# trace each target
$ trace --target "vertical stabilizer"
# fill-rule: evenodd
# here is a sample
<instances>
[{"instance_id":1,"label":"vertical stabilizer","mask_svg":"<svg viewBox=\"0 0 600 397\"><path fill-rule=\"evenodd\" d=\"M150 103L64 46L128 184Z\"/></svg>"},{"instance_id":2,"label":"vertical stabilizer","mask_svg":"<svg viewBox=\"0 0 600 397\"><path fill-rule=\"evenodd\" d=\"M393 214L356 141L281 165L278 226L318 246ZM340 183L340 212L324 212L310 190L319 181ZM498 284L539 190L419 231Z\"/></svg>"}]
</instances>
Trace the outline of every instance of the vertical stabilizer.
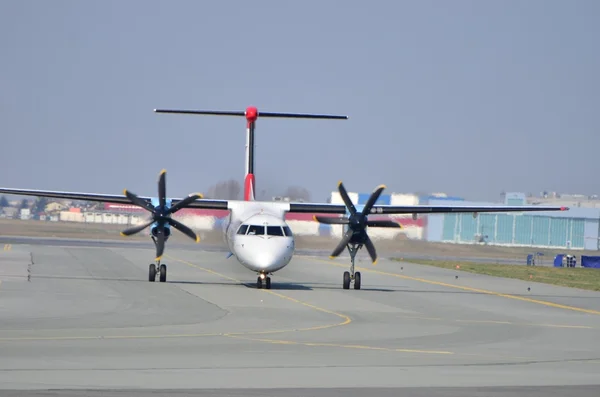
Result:
<instances>
[{"instance_id":1,"label":"vertical stabilizer","mask_svg":"<svg viewBox=\"0 0 600 397\"><path fill-rule=\"evenodd\" d=\"M255 172L254 168L255 164L255 158L254 154L255 146L255 124L258 116L258 112L256 107L248 107L245 112L245 116L247 121L246 138L246 163L244 185L244 201L255 201Z\"/></svg>"}]
</instances>

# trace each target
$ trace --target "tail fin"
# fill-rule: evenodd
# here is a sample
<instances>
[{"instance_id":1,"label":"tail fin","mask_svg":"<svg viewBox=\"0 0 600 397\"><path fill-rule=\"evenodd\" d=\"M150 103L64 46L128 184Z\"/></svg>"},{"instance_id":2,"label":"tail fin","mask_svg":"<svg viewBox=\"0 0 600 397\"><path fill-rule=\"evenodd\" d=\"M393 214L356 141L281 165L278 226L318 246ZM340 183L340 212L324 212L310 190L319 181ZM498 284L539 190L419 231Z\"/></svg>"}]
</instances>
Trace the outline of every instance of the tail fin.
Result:
<instances>
[{"instance_id":1,"label":"tail fin","mask_svg":"<svg viewBox=\"0 0 600 397\"><path fill-rule=\"evenodd\" d=\"M246 173L244 183L244 201L255 201L255 195L254 153L255 123L259 115L259 113L256 107L248 107L245 112L237 111L215 111L193 110L181 110L153 109L157 113L195 114L202 115L241 116L245 117L247 121L246 152ZM261 112L259 116L270 118L296 118L319 119L349 119L345 116L316 114L277 113L273 112Z\"/></svg>"},{"instance_id":2,"label":"tail fin","mask_svg":"<svg viewBox=\"0 0 600 397\"><path fill-rule=\"evenodd\" d=\"M258 114L257 109L253 107L246 108L245 116L247 121L246 138L246 164L244 186L244 201L255 201L255 188L254 165L255 131L255 125Z\"/></svg>"}]
</instances>

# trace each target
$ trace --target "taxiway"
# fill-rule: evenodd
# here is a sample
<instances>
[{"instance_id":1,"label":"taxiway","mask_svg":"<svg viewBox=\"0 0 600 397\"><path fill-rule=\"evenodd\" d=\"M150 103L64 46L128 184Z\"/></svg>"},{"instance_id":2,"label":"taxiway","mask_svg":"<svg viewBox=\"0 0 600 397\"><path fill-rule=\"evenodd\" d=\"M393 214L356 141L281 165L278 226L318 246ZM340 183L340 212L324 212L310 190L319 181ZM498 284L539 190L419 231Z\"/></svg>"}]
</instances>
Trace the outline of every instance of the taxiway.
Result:
<instances>
[{"instance_id":1,"label":"taxiway","mask_svg":"<svg viewBox=\"0 0 600 397\"><path fill-rule=\"evenodd\" d=\"M255 275L221 252L167 247L168 282L147 282L147 270L153 250L106 243L88 246L80 242L46 245L14 240L10 250L0 252L0 388L6 396L19 395L23 390L74 389L102 390L119 395L145 395L140 389L189 391L190 395L371 395L442 395L475 395L486 387L494 387L497 395L546 395L560 385L568 396L600 395L600 381L600 293L457 272L424 266L382 260L374 267L367 261L358 264L363 276L363 290L342 290L341 282L347 259L330 260L325 257L296 256L288 267L272 276L272 290L256 290ZM334 391L330 388L355 388Z\"/></svg>"}]
</instances>

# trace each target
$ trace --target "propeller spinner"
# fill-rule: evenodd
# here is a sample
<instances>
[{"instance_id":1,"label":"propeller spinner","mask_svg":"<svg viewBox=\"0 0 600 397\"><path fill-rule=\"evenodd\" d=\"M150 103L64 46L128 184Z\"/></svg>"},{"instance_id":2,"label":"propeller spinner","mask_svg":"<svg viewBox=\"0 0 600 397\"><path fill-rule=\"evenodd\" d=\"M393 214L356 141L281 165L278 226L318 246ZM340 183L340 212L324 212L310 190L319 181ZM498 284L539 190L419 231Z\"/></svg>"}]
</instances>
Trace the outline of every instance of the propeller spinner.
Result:
<instances>
[{"instance_id":1,"label":"propeller spinner","mask_svg":"<svg viewBox=\"0 0 600 397\"><path fill-rule=\"evenodd\" d=\"M368 220L368 216L376 202L386 186L382 185L378 186L373 192L365 204L361 212L358 212L351 200L341 180L338 184L338 190L343 201L349 213L348 217L335 218L331 217L315 216L315 220L321 223L331 225L336 224L349 225L340 242L329 257L337 257L349 244L359 246L365 245L374 265L377 261L377 255L375 247L366 230L369 227L402 228L401 224L387 220Z\"/></svg>"},{"instance_id":2,"label":"propeller spinner","mask_svg":"<svg viewBox=\"0 0 600 397\"><path fill-rule=\"evenodd\" d=\"M156 224L156 237L155 241L156 249L156 260L160 260L164 252L166 236L165 232L167 224L173 227L197 242L201 241L198 235L185 225L171 218L171 215L183 208L188 204L203 197L200 193L193 194L178 202L173 206L167 206L166 191L166 170L162 170L159 175L158 184L158 204L155 208L152 204L126 189L125 188L124 193L132 203L150 212L152 216L148 222L123 231L120 235L129 236L138 233L151 225Z\"/></svg>"}]
</instances>

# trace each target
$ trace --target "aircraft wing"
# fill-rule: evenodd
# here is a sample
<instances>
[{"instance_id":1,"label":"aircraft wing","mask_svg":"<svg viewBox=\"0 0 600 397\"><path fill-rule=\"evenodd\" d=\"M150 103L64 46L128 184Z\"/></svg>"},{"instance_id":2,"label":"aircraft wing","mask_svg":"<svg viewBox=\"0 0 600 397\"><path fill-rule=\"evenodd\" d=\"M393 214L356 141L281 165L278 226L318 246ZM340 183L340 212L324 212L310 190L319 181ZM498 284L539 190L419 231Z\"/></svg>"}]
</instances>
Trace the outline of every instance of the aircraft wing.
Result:
<instances>
[{"instance_id":1,"label":"aircraft wing","mask_svg":"<svg viewBox=\"0 0 600 397\"><path fill-rule=\"evenodd\" d=\"M559 211L567 211L569 207L561 207L530 205L526 206L506 206L500 205L478 206L442 205L409 205L403 206L381 205L374 205L370 213L373 214L426 214L449 213L483 213L494 212L498 213L509 212L528 212ZM289 212L300 213L345 214L347 210L344 204L314 203L290 203L290 208Z\"/></svg>"},{"instance_id":2,"label":"aircraft wing","mask_svg":"<svg viewBox=\"0 0 600 397\"><path fill-rule=\"evenodd\" d=\"M126 196L122 195L87 193L74 192L56 191L45 190L27 189L0 188L0 193L24 196L29 196L46 197L73 200L77 200L99 202L106 202L127 204L131 204L131 202ZM150 198L142 197L146 201L150 202Z\"/></svg>"},{"instance_id":3,"label":"aircraft wing","mask_svg":"<svg viewBox=\"0 0 600 397\"><path fill-rule=\"evenodd\" d=\"M108 194L73 192L44 190L26 189L0 188L0 193L23 196L27 196L46 197L62 199L112 203L129 204L134 204L124 195ZM186 205L185 208L212 209L219 209L228 210L228 200L223 200L202 199L196 200ZM150 205L152 197L138 196ZM172 198L172 206L183 200L185 198Z\"/></svg>"},{"instance_id":4,"label":"aircraft wing","mask_svg":"<svg viewBox=\"0 0 600 397\"><path fill-rule=\"evenodd\" d=\"M454 213L519 212L567 211L569 207L558 207L533 205L525 206L509 206L495 205L485 206L409 205L403 206L381 205L374 205L370 214L421 214ZM105 202L127 204L134 204L124 195L43 190L28 189L0 188L0 193L6 194L55 198L97 202ZM289 213L300 213L346 214L346 207L342 204L318 203L290 203ZM228 200L204 199L198 199L185 205L185 208L210 209L228 210ZM172 198L172 206L185 199L183 198ZM151 197L140 196L141 200L151 203Z\"/></svg>"}]
</instances>

